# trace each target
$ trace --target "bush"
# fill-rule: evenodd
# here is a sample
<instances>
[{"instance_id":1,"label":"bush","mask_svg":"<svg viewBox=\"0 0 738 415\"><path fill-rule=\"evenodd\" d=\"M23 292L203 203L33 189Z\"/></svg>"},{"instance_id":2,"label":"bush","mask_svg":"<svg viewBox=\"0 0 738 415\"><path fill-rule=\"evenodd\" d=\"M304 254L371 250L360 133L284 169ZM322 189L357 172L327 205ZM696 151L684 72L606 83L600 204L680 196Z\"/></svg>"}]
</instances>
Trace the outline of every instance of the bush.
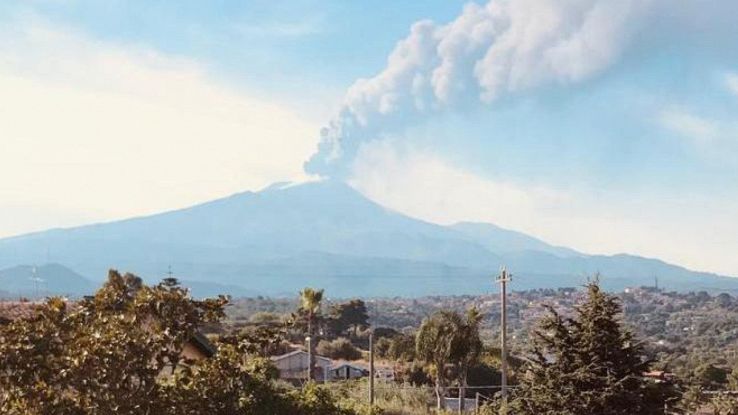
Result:
<instances>
[{"instance_id":1,"label":"bush","mask_svg":"<svg viewBox=\"0 0 738 415\"><path fill-rule=\"evenodd\" d=\"M403 361L411 361L415 359L415 338L412 336L402 334L393 338L391 343L387 352L388 357L394 360Z\"/></svg>"},{"instance_id":2,"label":"bush","mask_svg":"<svg viewBox=\"0 0 738 415\"><path fill-rule=\"evenodd\" d=\"M413 388L408 385L387 384L375 391L375 404L371 409L367 403L367 379L358 380L336 383L332 384L330 388L333 398L343 409L351 409L355 413L361 415L428 415L432 413L429 408L429 403L432 399L431 390L420 388Z\"/></svg>"},{"instance_id":3,"label":"bush","mask_svg":"<svg viewBox=\"0 0 738 415\"><path fill-rule=\"evenodd\" d=\"M375 342L374 347L375 355L380 358L389 358L389 350L392 344L392 340L387 337L381 337Z\"/></svg>"},{"instance_id":4,"label":"bush","mask_svg":"<svg viewBox=\"0 0 738 415\"><path fill-rule=\"evenodd\" d=\"M317 354L328 357L332 359L357 360L362 357L362 353L346 338L339 338L330 342L322 339L317 346L316 349Z\"/></svg>"},{"instance_id":5,"label":"bush","mask_svg":"<svg viewBox=\"0 0 738 415\"><path fill-rule=\"evenodd\" d=\"M340 407L329 391L312 382L305 386L302 390L295 392L292 398L295 402L296 410L295 414L304 415L351 415L356 413L352 409Z\"/></svg>"},{"instance_id":6,"label":"bush","mask_svg":"<svg viewBox=\"0 0 738 415\"><path fill-rule=\"evenodd\" d=\"M423 365L418 362L412 362L412 363L402 368L396 375L397 380L403 383L415 386L432 385L432 378Z\"/></svg>"}]
</instances>

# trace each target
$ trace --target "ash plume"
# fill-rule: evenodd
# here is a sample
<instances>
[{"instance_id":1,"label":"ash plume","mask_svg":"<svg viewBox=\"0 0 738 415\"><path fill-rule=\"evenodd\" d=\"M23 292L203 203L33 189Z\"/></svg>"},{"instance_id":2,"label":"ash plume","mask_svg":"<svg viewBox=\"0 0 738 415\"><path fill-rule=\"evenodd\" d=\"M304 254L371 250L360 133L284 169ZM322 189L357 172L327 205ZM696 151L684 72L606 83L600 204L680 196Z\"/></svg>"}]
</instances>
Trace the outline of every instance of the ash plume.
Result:
<instances>
[{"instance_id":1,"label":"ash plume","mask_svg":"<svg viewBox=\"0 0 738 415\"><path fill-rule=\"evenodd\" d=\"M703 8L698 0L678 2L659 0L493 0L485 5L468 4L457 18L449 23L440 25L430 21L420 21L413 25L408 36L400 41L388 58L386 67L374 77L358 80L348 89L341 109L322 131L318 151L303 165L307 173L340 178L350 173L351 163L363 143L397 133L414 122L443 112L464 110L545 88L573 85L592 79L614 65L637 37L641 41L669 19L671 26L683 25L689 20L699 21ZM734 11L727 1L720 13Z\"/></svg>"}]
</instances>

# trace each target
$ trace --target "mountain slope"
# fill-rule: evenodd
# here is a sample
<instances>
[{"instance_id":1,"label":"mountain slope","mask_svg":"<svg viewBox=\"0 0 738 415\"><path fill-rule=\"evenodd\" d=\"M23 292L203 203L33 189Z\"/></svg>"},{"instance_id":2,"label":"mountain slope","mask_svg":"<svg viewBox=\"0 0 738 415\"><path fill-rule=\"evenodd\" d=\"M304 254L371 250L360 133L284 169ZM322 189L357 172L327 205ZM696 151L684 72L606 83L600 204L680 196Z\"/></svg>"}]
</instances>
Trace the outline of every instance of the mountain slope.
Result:
<instances>
[{"instance_id":1,"label":"mountain slope","mask_svg":"<svg viewBox=\"0 0 738 415\"><path fill-rule=\"evenodd\" d=\"M74 271L59 264L46 264L41 266L20 265L0 270L0 287L10 295L17 297L22 296L30 297L52 295L79 296L93 292L97 284L95 284Z\"/></svg>"},{"instance_id":2,"label":"mountain slope","mask_svg":"<svg viewBox=\"0 0 738 415\"><path fill-rule=\"evenodd\" d=\"M582 254L569 248L554 246L528 235L518 232L501 228L493 224L485 223L463 222L448 226L452 229L457 231L491 251L500 254L524 251L538 251L547 253L562 257L573 257L582 256Z\"/></svg>"},{"instance_id":3,"label":"mountain slope","mask_svg":"<svg viewBox=\"0 0 738 415\"><path fill-rule=\"evenodd\" d=\"M0 266L34 261L46 255L88 275L104 276L110 266L152 275L162 275L170 263L178 271L206 264L235 266L245 264L259 264L300 255L306 252L319 252L356 257L390 258L411 261L429 261L458 266L473 263L479 266L496 268L501 263L496 255L444 227L416 220L381 207L341 182L326 181L308 183L296 186L276 185L257 193L246 192L181 210L145 217L68 229L59 229L0 240Z\"/></svg>"},{"instance_id":4,"label":"mountain slope","mask_svg":"<svg viewBox=\"0 0 738 415\"><path fill-rule=\"evenodd\" d=\"M599 271L618 288L628 285L650 284L656 275L678 288L709 286L738 288L738 280L693 272L658 261L630 256L588 256L567 248L553 246L527 235L486 224L464 223L446 227L417 220L382 207L341 182L322 181L294 185L279 183L258 192L246 192L180 210L115 222L41 232L0 240L0 267L39 262L48 257L93 278L103 279L110 267L137 273L150 280L160 279L170 265L181 279L221 284L227 289L239 292L290 293L306 285L323 286L333 295L410 295L475 292L490 289L492 276L504 262L519 276L517 288L551 287L580 284L587 274Z\"/></svg>"}]
</instances>

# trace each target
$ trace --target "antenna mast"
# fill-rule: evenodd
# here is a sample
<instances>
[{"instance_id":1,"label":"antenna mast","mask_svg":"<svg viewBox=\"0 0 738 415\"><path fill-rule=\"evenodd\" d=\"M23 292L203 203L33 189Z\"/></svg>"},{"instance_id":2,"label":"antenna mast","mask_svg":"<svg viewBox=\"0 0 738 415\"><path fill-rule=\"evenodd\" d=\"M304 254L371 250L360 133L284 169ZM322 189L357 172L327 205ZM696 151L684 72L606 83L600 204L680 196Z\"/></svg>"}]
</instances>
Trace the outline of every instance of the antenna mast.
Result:
<instances>
[{"instance_id":1,"label":"antenna mast","mask_svg":"<svg viewBox=\"0 0 738 415\"><path fill-rule=\"evenodd\" d=\"M37 272L37 266L34 265L32 268L32 275L30 279L34 282L34 285L35 299L41 298L39 296L39 284L40 282L44 282L44 280L38 277Z\"/></svg>"}]
</instances>

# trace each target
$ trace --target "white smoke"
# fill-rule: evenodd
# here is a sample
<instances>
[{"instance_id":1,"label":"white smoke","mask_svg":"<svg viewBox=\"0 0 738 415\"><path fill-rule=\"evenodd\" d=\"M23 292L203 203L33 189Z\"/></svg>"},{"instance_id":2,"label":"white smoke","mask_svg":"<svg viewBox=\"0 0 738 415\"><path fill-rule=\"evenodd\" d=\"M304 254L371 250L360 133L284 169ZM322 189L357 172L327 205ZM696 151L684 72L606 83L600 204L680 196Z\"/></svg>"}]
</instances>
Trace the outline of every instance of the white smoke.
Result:
<instances>
[{"instance_id":1,"label":"white smoke","mask_svg":"<svg viewBox=\"0 0 738 415\"><path fill-rule=\"evenodd\" d=\"M456 19L443 26L424 20L412 26L409 36L399 42L389 57L386 68L373 78L357 80L348 90L342 109L323 131L318 150L305 165L306 172L327 176L345 176L361 144L400 130L419 117L425 117L445 111L456 111L545 87L575 84L592 78L615 64L637 34L652 25L663 15L674 15L678 4L694 6L695 0L675 2L664 0L492 0L487 5L468 4Z\"/></svg>"},{"instance_id":2,"label":"white smoke","mask_svg":"<svg viewBox=\"0 0 738 415\"><path fill-rule=\"evenodd\" d=\"M307 173L336 177L346 176L362 143L398 133L415 121L446 111L458 111L546 88L574 85L591 79L616 65L627 50L635 45L650 50L666 45L693 44L698 50L714 48L716 42L722 42L732 49L738 32L734 20L738 7L736 0L492 0L485 5L468 4L456 19L444 26L423 20L413 25L408 36L399 42L389 57L385 69L372 78L358 80L349 88L340 111L323 130L318 150L305 165Z\"/></svg>"}]
</instances>

